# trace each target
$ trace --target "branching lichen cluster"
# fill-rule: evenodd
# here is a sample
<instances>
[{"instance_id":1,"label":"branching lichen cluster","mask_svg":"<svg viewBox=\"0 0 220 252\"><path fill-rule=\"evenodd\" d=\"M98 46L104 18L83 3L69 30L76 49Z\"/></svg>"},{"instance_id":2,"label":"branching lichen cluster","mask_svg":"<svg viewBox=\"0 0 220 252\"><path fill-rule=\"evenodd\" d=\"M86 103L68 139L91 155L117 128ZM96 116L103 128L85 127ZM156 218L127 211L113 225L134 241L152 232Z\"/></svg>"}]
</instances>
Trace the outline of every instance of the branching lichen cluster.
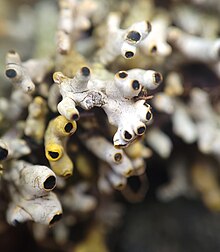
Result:
<instances>
[{"instance_id":1,"label":"branching lichen cluster","mask_svg":"<svg viewBox=\"0 0 220 252\"><path fill-rule=\"evenodd\" d=\"M5 70L5 83L10 86L9 97L0 97L0 159L1 183L5 185L9 202L6 214L8 223L14 225L30 220L34 221L33 230L37 240L45 239L48 228L39 224L52 225L62 218L52 230L57 243L67 243L72 227L82 220L92 218L92 224L85 243L92 247L91 240L96 238L102 251L108 251L104 242L104 235L111 225L103 219L104 212L109 213L109 222L116 224L121 214L114 202L115 188L127 199L133 202L143 199L147 190L146 161L155 152L163 159L170 157L176 147L170 135L163 130L171 122L172 133L188 144L197 143L196 152L201 152L190 165L191 169L187 171L187 163L183 153L180 157L172 159L168 167L171 179L169 184L162 186L157 192L158 200L169 201L180 195L194 197L199 193L206 206L213 210L220 210L220 188L215 175L216 171L212 162L207 161L208 154L219 167L220 147L220 100L213 102L209 87L205 89L201 86L188 86L182 70L186 66L196 62L210 68L218 83L216 89L219 89L220 69L220 49L218 8L211 8L219 3L212 0L208 6L204 1L193 1L187 4L169 1L165 9L150 0L125 1L71 0L58 0L58 11L52 2L39 1L32 9L48 23L38 22L35 28L35 49L28 53L31 59L25 60L15 47L6 53ZM136 176L141 186L137 192L132 191L127 178ZM78 244L74 251L84 251L84 245ZM48 3L52 5L51 16L47 16ZM201 26L205 18L209 21L206 27ZM33 30L28 38L23 38L29 42L33 36ZM10 37L10 34L2 34L0 29L0 36ZM201 163L199 155L206 161ZM47 40L53 36L54 41ZM92 227L96 227L96 234Z\"/></svg>"}]
</instances>

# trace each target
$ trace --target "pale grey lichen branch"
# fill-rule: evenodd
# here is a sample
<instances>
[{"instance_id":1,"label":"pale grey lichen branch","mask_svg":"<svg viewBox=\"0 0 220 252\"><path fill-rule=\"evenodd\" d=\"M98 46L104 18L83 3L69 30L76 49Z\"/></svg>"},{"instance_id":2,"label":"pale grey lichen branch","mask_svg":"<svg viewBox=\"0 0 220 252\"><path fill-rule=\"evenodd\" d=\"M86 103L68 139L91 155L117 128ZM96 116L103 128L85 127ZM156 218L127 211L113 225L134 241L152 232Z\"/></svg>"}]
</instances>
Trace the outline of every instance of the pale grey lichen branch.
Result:
<instances>
[{"instance_id":1,"label":"pale grey lichen branch","mask_svg":"<svg viewBox=\"0 0 220 252\"><path fill-rule=\"evenodd\" d=\"M77 0L59 0L59 5L60 9L58 26L57 37L57 48L58 52L62 54L66 54L70 51L75 40L79 37L81 32L86 30L91 27L91 23L90 18L98 6L94 1L90 0L85 0L81 1Z\"/></svg>"},{"instance_id":2,"label":"pale grey lichen branch","mask_svg":"<svg viewBox=\"0 0 220 252\"><path fill-rule=\"evenodd\" d=\"M30 103L32 99L31 95L23 92L24 91L18 88L13 90L12 91L10 96L8 99L4 97L0 97L0 113L2 117L8 121L15 122L21 115L24 110Z\"/></svg>"},{"instance_id":3,"label":"pale grey lichen branch","mask_svg":"<svg viewBox=\"0 0 220 252\"><path fill-rule=\"evenodd\" d=\"M162 56L163 57L167 56L171 54L172 50L171 46L167 43L168 29L169 26L171 22L169 15L165 12L160 11L151 21L151 23L152 29L148 36L142 41L141 40L140 47L141 51L146 55Z\"/></svg>"},{"instance_id":4,"label":"pale grey lichen branch","mask_svg":"<svg viewBox=\"0 0 220 252\"><path fill-rule=\"evenodd\" d=\"M192 35L186 33L179 29L175 27L171 27L168 32L168 41L180 51L187 59L192 60L196 60L202 62L206 64L219 62L220 58L220 40L219 38L215 39L211 39Z\"/></svg>"},{"instance_id":5,"label":"pale grey lichen branch","mask_svg":"<svg viewBox=\"0 0 220 252\"><path fill-rule=\"evenodd\" d=\"M5 180L10 183L9 188L11 199L6 215L8 223L15 225L30 220L44 224L51 225L61 218L62 214L62 208L60 203L56 195L51 191L55 188L56 184L56 177L52 170L45 166L33 165L27 162L21 160L12 162L7 170L3 175Z\"/></svg>"},{"instance_id":6,"label":"pale grey lichen branch","mask_svg":"<svg viewBox=\"0 0 220 252\"><path fill-rule=\"evenodd\" d=\"M123 57L128 59L133 57L136 53L136 49L139 45L148 35L151 31L151 24L147 21L143 21L135 23L126 29L120 29L120 23L121 19L118 13L110 13L107 22L107 32L104 45L97 53L97 57L96 60L100 62L104 65L107 65L115 60L117 56L122 55Z\"/></svg>"},{"instance_id":7,"label":"pale grey lichen branch","mask_svg":"<svg viewBox=\"0 0 220 252\"><path fill-rule=\"evenodd\" d=\"M5 74L8 79L17 87L22 89L25 93L32 93L35 89L35 84L37 83L41 83L47 74L51 71L53 67L53 63L51 59L47 58L39 59L31 59L25 62L22 62L18 53L12 50L7 53L6 58L6 67Z\"/></svg>"}]
</instances>

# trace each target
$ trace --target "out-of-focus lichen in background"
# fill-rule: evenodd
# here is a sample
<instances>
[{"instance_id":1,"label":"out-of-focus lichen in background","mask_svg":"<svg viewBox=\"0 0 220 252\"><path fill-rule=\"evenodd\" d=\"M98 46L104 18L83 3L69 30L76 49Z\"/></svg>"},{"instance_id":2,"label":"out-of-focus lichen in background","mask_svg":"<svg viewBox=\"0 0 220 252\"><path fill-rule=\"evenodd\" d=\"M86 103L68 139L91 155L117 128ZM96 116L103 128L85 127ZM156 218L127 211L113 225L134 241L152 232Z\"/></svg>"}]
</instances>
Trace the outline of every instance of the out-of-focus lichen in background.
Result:
<instances>
[{"instance_id":1,"label":"out-of-focus lichen in background","mask_svg":"<svg viewBox=\"0 0 220 252\"><path fill-rule=\"evenodd\" d=\"M0 173L0 251L37 251L100 252L110 251L131 252L205 252L220 251L220 35L220 0L188 0L134 0L123 1L111 0L1 0L0 17Z\"/></svg>"}]
</instances>

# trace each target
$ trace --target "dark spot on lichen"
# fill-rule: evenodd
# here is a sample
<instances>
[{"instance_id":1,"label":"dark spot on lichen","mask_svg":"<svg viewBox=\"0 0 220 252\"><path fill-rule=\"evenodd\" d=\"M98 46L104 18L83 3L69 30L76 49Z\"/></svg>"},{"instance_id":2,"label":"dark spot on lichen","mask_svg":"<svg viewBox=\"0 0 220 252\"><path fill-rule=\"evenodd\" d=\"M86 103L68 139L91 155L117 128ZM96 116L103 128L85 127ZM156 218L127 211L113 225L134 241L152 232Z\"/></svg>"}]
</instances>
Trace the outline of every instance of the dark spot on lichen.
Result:
<instances>
[{"instance_id":1,"label":"dark spot on lichen","mask_svg":"<svg viewBox=\"0 0 220 252\"><path fill-rule=\"evenodd\" d=\"M155 77L155 81L158 85L162 80L162 77L160 73L156 72L154 76Z\"/></svg>"},{"instance_id":2,"label":"dark spot on lichen","mask_svg":"<svg viewBox=\"0 0 220 252\"><path fill-rule=\"evenodd\" d=\"M7 69L5 73L8 78L12 78L16 77L17 73L14 69Z\"/></svg>"},{"instance_id":3,"label":"dark spot on lichen","mask_svg":"<svg viewBox=\"0 0 220 252\"><path fill-rule=\"evenodd\" d=\"M147 28L148 32L151 32L152 28L152 26L150 22L148 21L146 21L147 25Z\"/></svg>"},{"instance_id":4,"label":"dark spot on lichen","mask_svg":"<svg viewBox=\"0 0 220 252\"><path fill-rule=\"evenodd\" d=\"M0 160L4 160L8 155L8 150L4 148L0 147Z\"/></svg>"},{"instance_id":5,"label":"dark spot on lichen","mask_svg":"<svg viewBox=\"0 0 220 252\"><path fill-rule=\"evenodd\" d=\"M114 158L116 162L120 162L122 158L122 154L120 153L116 153L114 156Z\"/></svg>"},{"instance_id":6,"label":"dark spot on lichen","mask_svg":"<svg viewBox=\"0 0 220 252\"><path fill-rule=\"evenodd\" d=\"M122 71L123 72L119 72L119 74L118 74L120 78L125 78L129 75L127 73Z\"/></svg>"},{"instance_id":7,"label":"dark spot on lichen","mask_svg":"<svg viewBox=\"0 0 220 252\"><path fill-rule=\"evenodd\" d=\"M139 90L140 86L139 82L136 80L135 79L132 83L132 88L135 90Z\"/></svg>"},{"instance_id":8,"label":"dark spot on lichen","mask_svg":"<svg viewBox=\"0 0 220 252\"><path fill-rule=\"evenodd\" d=\"M131 40L136 42L140 40L141 36L139 32L135 31L130 31L127 36L127 39Z\"/></svg>"},{"instance_id":9,"label":"dark spot on lichen","mask_svg":"<svg viewBox=\"0 0 220 252\"><path fill-rule=\"evenodd\" d=\"M50 176L45 180L44 184L44 188L47 190L51 190L55 187L56 183L56 179L55 176Z\"/></svg>"},{"instance_id":10,"label":"dark spot on lichen","mask_svg":"<svg viewBox=\"0 0 220 252\"><path fill-rule=\"evenodd\" d=\"M146 120L150 121L149 120L151 119L152 115L152 114L149 110L146 115Z\"/></svg>"},{"instance_id":11,"label":"dark spot on lichen","mask_svg":"<svg viewBox=\"0 0 220 252\"><path fill-rule=\"evenodd\" d=\"M79 115L77 114L73 114L72 116L72 120L74 120L75 121L79 119Z\"/></svg>"},{"instance_id":12,"label":"dark spot on lichen","mask_svg":"<svg viewBox=\"0 0 220 252\"><path fill-rule=\"evenodd\" d=\"M71 132L71 131L73 128L72 122L71 124L70 122L66 124L65 127L66 128L64 128L67 133Z\"/></svg>"},{"instance_id":13,"label":"dark spot on lichen","mask_svg":"<svg viewBox=\"0 0 220 252\"><path fill-rule=\"evenodd\" d=\"M128 51L125 53L125 57L128 58L132 58L134 55L134 53L130 51Z\"/></svg>"},{"instance_id":14,"label":"dark spot on lichen","mask_svg":"<svg viewBox=\"0 0 220 252\"><path fill-rule=\"evenodd\" d=\"M157 46L153 46L150 51L151 51L151 53L155 54L157 51Z\"/></svg>"},{"instance_id":15,"label":"dark spot on lichen","mask_svg":"<svg viewBox=\"0 0 220 252\"><path fill-rule=\"evenodd\" d=\"M50 156L54 159L58 158L59 157L59 153L57 152L50 151L48 152Z\"/></svg>"},{"instance_id":16,"label":"dark spot on lichen","mask_svg":"<svg viewBox=\"0 0 220 252\"><path fill-rule=\"evenodd\" d=\"M58 214L54 215L54 216L50 222L49 225L52 225L57 222L62 218L62 214Z\"/></svg>"},{"instance_id":17,"label":"dark spot on lichen","mask_svg":"<svg viewBox=\"0 0 220 252\"><path fill-rule=\"evenodd\" d=\"M146 128L144 126L140 126L142 127L139 127L137 131L139 135L143 134L145 132Z\"/></svg>"},{"instance_id":18,"label":"dark spot on lichen","mask_svg":"<svg viewBox=\"0 0 220 252\"><path fill-rule=\"evenodd\" d=\"M125 131L124 134L125 139L130 140L132 137L132 135L127 131Z\"/></svg>"},{"instance_id":19,"label":"dark spot on lichen","mask_svg":"<svg viewBox=\"0 0 220 252\"><path fill-rule=\"evenodd\" d=\"M81 71L83 76L88 77L90 74L90 69L87 67L82 67Z\"/></svg>"}]
</instances>

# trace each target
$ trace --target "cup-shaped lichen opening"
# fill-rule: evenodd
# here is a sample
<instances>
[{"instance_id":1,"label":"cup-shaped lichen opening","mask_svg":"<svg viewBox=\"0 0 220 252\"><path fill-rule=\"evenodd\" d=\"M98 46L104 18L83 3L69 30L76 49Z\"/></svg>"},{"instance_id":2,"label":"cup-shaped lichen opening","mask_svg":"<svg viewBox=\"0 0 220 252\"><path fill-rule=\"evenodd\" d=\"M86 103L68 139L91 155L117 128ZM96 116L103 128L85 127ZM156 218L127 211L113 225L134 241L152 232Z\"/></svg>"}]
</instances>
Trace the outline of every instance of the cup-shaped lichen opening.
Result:
<instances>
[{"instance_id":1,"label":"cup-shaped lichen opening","mask_svg":"<svg viewBox=\"0 0 220 252\"><path fill-rule=\"evenodd\" d=\"M56 161L60 159L63 155L63 153L64 151L62 146L58 144L47 144L45 150L46 148L45 155L46 153L46 158L50 161Z\"/></svg>"},{"instance_id":2,"label":"cup-shaped lichen opening","mask_svg":"<svg viewBox=\"0 0 220 252\"><path fill-rule=\"evenodd\" d=\"M55 214L51 220L50 219L49 226L51 226L58 222L62 217L62 213L59 213Z\"/></svg>"},{"instance_id":3,"label":"cup-shaped lichen opening","mask_svg":"<svg viewBox=\"0 0 220 252\"><path fill-rule=\"evenodd\" d=\"M48 153L51 157L51 158L55 160L56 159L57 160L59 156L59 153L57 152L52 151L48 151Z\"/></svg>"},{"instance_id":4,"label":"cup-shaped lichen opening","mask_svg":"<svg viewBox=\"0 0 220 252\"><path fill-rule=\"evenodd\" d=\"M131 140L133 137L133 135L126 130L124 131L124 135L122 135L124 140L127 141Z\"/></svg>"},{"instance_id":5,"label":"cup-shaped lichen opening","mask_svg":"<svg viewBox=\"0 0 220 252\"><path fill-rule=\"evenodd\" d=\"M56 184L56 177L52 175L48 177L47 177L43 184L45 190L48 191L53 190L55 188Z\"/></svg>"},{"instance_id":6,"label":"cup-shaped lichen opening","mask_svg":"<svg viewBox=\"0 0 220 252\"><path fill-rule=\"evenodd\" d=\"M122 160L122 154L118 152L114 154L114 160L116 163L120 163Z\"/></svg>"},{"instance_id":7,"label":"cup-shaped lichen opening","mask_svg":"<svg viewBox=\"0 0 220 252\"><path fill-rule=\"evenodd\" d=\"M13 219L12 225L16 227L21 223L16 219L14 221Z\"/></svg>"},{"instance_id":8,"label":"cup-shaped lichen opening","mask_svg":"<svg viewBox=\"0 0 220 252\"><path fill-rule=\"evenodd\" d=\"M130 31L127 35L127 37L126 37L128 41L135 43L137 43L141 38L141 34L139 32L135 31L131 30L133 31Z\"/></svg>"},{"instance_id":9,"label":"cup-shaped lichen opening","mask_svg":"<svg viewBox=\"0 0 220 252\"><path fill-rule=\"evenodd\" d=\"M146 116L146 121L150 121L152 119L152 115L151 111L147 111Z\"/></svg>"},{"instance_id":10,"label":"cup-shaped lichen opening","mask_svg":"<svg viewBox=\"0 0 220 252\"><path fill-rule=\"evenodd\" d=\"M68 171L66 172L62 175L65 179L70 177L71 175L72 177L72 172Z\"/></svg>"},{"instance_id":11,"label":"cup-shaped lichen opening","mask_svg":"<svg viewBox=\"0 0 220 252\"><path fill-rule=\"evenodd\" d=\"M72 134L76 131L77 125L75 121L71 121L67 120L64 116L58 116L58 117L54 119L53 124L55 135L56 133L58 137L59 136L63 137L68 136Z\"/></svg>"},{"instance_id":12,"label":"cup-shaped lichen opening","mask_svg":"<svg viewBox=\"0 0 220 252\"><path fill-rule=\"evenodd\" d=\"M157 46L155 45L154 45L149 49L151 50L149 50L151 54L156 54L158 49L157 50Z\"/></svg>"},{"instance_id":13,"label":"cup-shaped lichen opening","mask_svg":"<svg viewBox=\"0 0 220 252\"><path fill-rule=\"evenodd\" d=\"M138 80L133 80L131 84L133 90L140 90L141 86Z\"/></svg>"},{"instance_id":14,"label":"cup-shaped lichen opening","mask_svg":"<svg viewBox=\"0 0 220 252\"><path fill-rule=\"evenodd\" d=\"M6 159L8 155L8 150L4 148L0 147L0 161Z\"/></svg>"},{"instance_id":15,"label":"cup-shaped lichen opening","mask_svg":"<svg viewBox=\"0 0 220 252\"><path fill-rule=\"evenodd\" d=\"M144 134L146 130L146 126L143 125L139 126L136 130L136 134L141 136L142 135Z\"/></svg>"},{"instance_id":16,"label":"cup-shaped lichen opening","mask_svg":"<svg viewBox=\"0 0 220 252\"><path fill-rule=\"evenodd\" d=\"M135 54L131 51L126 51L125 54L124 54L127 59L129 59L133 57L134 55Z\"/></svg>"},{"instance_id":17,"label":"cup-shaped lichen opening","mask_svg":"<svg viewBox=\"0 0 220 252\"><path fill-rule=\"evenodd\" d=\"M69 122L69 123L66 124L64 128L67 133L70 133L73 128L73 124Z\"/></svg>"},{"instance_id":18,"label":"cup-shaped lichen opening","mask_svg":"<svg viewBox=\"0 0 220 252\"><path fill-rule=\"evenodd\" d=\"M13 69L10 68L6 70L5 73L6 76L11 79L16 77L17 76L17 72Z\"/></svg>"},{"instance_id":19,"label":"cup-shaped lichen opening","mask_svg":"<svg viewBox=\"0 0 220 252\"><path fill-rule=\"evenodd\" d=\"M126 71L119 71L117 74L119 78L123 79L127 77L128 75Z\"/></svg>"},{"instance_id":20,"label":"cup-shaped lichen opening","mask_svg":"<svg viewBox=\"0 0 220 252\"><path fill-rule=\"evenodd\" d=\"M89 68L85 66L86 67L82 67L81 69L81 73L84 77L88 77L89 76L91 71L90 70Z\"/></svg>"},{"instance_id":21,"label":"cup-shaped lichen opening","mask_svg":"<svg viewBox=\"0 0 220 252\"><path fill-rule=\"evenodd\" d=\"M158 72L157 71L154 75L154 80L155 84L159 85L163 80L163 79L162 75Z\"/></svg>"},{"instance_id":22,"label":"cup-shaped lichen opening","mask_svg":"<svg viewBox=\"0 0 220 252\"><path fill-rule=\"evenodd\" d=\"M79 116L80 117L78 113L73 113L71 117L71 120L75 121L79 120Z\"/></svg>"}]
</instances>

